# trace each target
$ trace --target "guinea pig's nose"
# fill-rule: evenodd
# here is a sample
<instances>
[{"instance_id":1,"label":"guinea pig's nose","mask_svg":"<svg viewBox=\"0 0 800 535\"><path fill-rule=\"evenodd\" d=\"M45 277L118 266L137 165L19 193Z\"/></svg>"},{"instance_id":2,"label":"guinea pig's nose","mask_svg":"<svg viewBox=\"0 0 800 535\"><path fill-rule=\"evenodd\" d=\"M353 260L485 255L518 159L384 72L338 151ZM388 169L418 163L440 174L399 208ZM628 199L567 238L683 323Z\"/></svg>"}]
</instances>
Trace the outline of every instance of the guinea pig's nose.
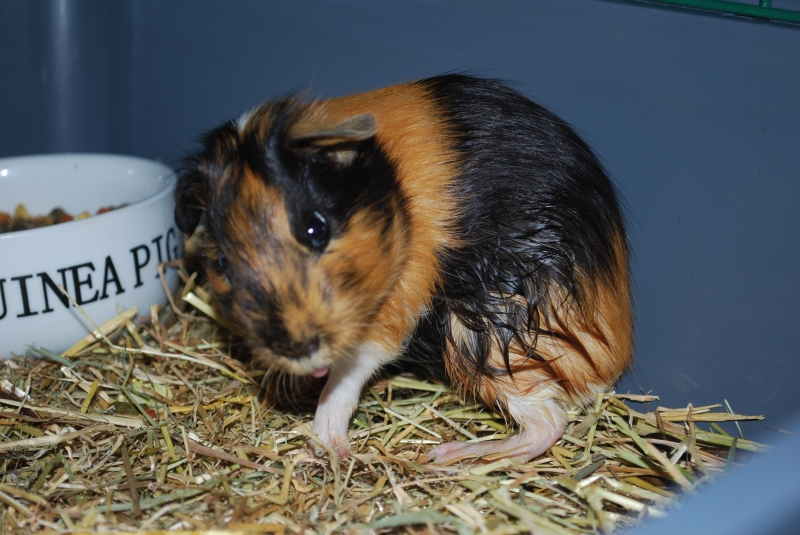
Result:
<instances>
[{"instance_id":1,"label":"guinea pig's nose","mask_svg":"<svg viewBox=\"0 0 800 535\"><path fill-rule=\"evenodd\" d=\"M320 341L319 336L316 336L307 341L299 342L293 344L289 347L285 348L282 352L284 356L292 358L300 358L310 356L318 350L320 346Z\"/></svg>"},{"instance_id":2,"label":"guinea pig's nose","mask_svg":"<svg viewBox=\"0 0 800 535\"><path fill-rule=\"evenodd\" d=\"M320 347L320 341L319 336L316 336L309 341L308 341L305 348L306 354L310 355L316 352Z\"/></svg>"}]
</instances>

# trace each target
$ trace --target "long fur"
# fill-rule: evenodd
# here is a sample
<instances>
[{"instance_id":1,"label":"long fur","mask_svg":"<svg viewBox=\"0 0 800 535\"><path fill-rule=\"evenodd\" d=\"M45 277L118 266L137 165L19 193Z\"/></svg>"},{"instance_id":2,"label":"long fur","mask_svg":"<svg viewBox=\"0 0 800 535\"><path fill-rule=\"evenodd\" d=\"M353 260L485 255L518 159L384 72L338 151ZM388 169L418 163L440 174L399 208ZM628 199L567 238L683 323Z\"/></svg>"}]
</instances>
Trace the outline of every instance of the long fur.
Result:
<instances>
[{"instance_id":1,"label":"long fur","mask_svg":"<svg viewBox=\"0 0 800 535\"><path fill-rule=\"evenodd\" d=\"M353 379L364 381L382 365L399 360L449 378L463 392L510 411L526 431L506 449L517 451L535 428L548 430L526 454L533 455L563 429L563 406L585 402L612 385L630 361L632 325L629 291L627 239L615 188L591 150L566 123L501 82L461 75L447 75L362 94L314 103L291 97L269 102L205 135L201 150L186 162L177 190L176 223L188 234L202 221L208 238L207 273L220 308L240 327L258 366L320 376L332 370L314 422L330 417L324 428L328 440L346 453L347 410L354 404ZM365 364L376 361L356 374L352 366ZM457 454L454 446L440 458Z\"/></svg>"},{"instance_id":2,"label":"long fur","mask_svg":"<svg viewBox=\"0 0 800 535\"><path fill-rule=\"evenodd\" d=\"M456 383L490 403L497 400L491 380L513 376L514 369L530 371L559 384L573 402L591 397L596 386L610 387L628 363L630 356L631 323L626 238L622 213L612 184L590 149L563 120L497 81L448 75L419 82L430 94L455 133L461 172L453 187L458 188L460 235L465 236L465 244L447 251L443 268L445 279L439 291L442 298L434 313L420 323L415 338L425 344L412 343L411 358L428 362L439 348L444 347L450 375L458 375ZM555 341L564 351L545 350L545 338Z\"/></svg>"}]
</instances>

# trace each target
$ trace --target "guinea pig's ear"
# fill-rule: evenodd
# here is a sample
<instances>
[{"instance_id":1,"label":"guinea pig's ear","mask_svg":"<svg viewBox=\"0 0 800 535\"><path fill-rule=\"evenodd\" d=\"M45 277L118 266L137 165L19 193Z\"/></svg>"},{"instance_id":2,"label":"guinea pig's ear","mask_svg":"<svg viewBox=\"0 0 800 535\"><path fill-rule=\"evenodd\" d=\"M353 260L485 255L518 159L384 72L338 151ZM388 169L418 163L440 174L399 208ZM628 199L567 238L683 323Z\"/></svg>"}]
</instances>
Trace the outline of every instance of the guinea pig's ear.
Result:
<instances>
[{"instance_id":1,"label":"guinea pig's ear","mask_svg":"<svg viewBox=\"0 0 800 535\"><path fill-rule=\"evenodd\" d=\"M183 233L189 235L193 233L199 222L206 205L206 188L205 175L198 169L185 169L181 174L175 190L175 210L174 214L176 224Z\"/></svg>"},{"instance_id":2,"label":"guinea pig's ear","mask_svg":"<svg viewBox=\"0 0 800 535\"><path fill-rule=\"evenodd\" d=\"M342 163L349 163L355 155L353 144L375 136L375 119L371 114L365 113L353 116L338 124L313 121L301 121L294 124L289 128L287 138L287 146L298 155L304 156L323 151L330 153L333 158Z\"/></svg>"}]
</instances>

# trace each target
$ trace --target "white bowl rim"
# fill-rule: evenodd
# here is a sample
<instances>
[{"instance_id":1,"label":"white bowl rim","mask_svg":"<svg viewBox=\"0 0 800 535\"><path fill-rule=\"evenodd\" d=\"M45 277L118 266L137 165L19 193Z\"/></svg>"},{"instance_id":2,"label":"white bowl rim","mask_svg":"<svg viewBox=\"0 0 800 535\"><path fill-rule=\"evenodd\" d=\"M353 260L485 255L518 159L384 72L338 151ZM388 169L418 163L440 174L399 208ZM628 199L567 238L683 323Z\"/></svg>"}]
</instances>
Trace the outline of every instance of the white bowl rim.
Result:
<instances>
[{"instance_id":1,"label":"white bowl rim","mask_svg":"<svg viewBox=\"0 0 800 535\"><path fill-rule=\"evenodd\" d=\"M161 167L165 170L166 179L162 188L155 193L136 202L102 214L96 214L86 219L76 220L49 226L3 233L0 233L0 242L3 240L17 238L21 236L32 236L49 232L64 225L76 225L72 227L76 232L79 224L87 225L97 218L113 214L123 214L129 211L142 208L159 200L164 196L173 192L173 186L177 179L177 172L162 162L136 156L108 153L78 153L51 153L0 158L0 167L11 161L37 160L48 159L93 158L99 157L113 159L132 161Z\"/></svg>"}]
</instances>

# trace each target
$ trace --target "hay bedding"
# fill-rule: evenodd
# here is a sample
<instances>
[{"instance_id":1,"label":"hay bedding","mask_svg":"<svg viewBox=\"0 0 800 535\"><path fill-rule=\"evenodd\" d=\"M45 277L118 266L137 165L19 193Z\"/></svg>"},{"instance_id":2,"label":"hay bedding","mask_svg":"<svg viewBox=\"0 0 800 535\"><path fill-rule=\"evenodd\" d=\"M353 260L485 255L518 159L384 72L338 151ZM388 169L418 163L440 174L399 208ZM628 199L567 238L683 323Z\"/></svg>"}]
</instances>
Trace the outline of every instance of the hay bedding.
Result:
<instances>
[{"instance_id":1,"label":"hay bedding","mask_svg":"<svg viewBox=\"0 0 800 535\"><path fill-rule=\"evenodd\" d=\"M313 414L265 406L257 395L261 377L230 356L235 345L213 310L203 289L181 268L182 298L134 324L135 311L124 312L61 356L39 347L0 364L0 535L84 531L149 532L171 530L309 534L345 533L574 534L631 530L647 517L663 517L681 494L691 493L737 463L738 451L761 452L765 446L727 434L718 422L761 419L720 410L720 405L671 409L654 407L657 396L621 394L600 395L594 406L573 414L566 434L546 455L526 464L485 458L480 464L441 466L420 464L425 452L443 440L494 440L513 432L506 420L480 404L465 403L441 385L407 376L380 379L365 391L350 430L354 457L342 461L323 448L309 427Z\"/></svg>"}]
</instances>

